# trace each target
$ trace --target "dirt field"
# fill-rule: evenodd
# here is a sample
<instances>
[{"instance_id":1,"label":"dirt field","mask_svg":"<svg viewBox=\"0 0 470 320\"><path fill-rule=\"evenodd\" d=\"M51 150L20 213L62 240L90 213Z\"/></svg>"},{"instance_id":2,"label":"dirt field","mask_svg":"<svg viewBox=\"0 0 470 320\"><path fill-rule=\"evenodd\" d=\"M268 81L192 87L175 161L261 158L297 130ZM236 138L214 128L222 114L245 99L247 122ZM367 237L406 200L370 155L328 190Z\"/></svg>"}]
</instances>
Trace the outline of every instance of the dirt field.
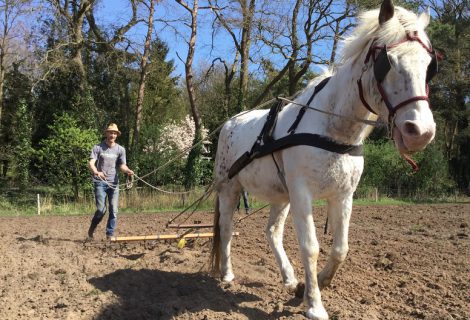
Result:
<instances>
[{"instance_id":1,"label":"dirt field","mask_svg":"<svg viewBox=\"0 0 470 320\"><path fill-rule=\"evenodd\" d=\"M133 244L114 244L104 241L104 222L100 226L94 243L84 242L90 216L65 217L48 216L0 218L0 319L304 319L305 311L300 299L283 291L280 275L264 235L267 212L262 211L236 225L240 235L233 241L234 283L225 284L206 274L210 246L207 240L200 239L188 244L181 250L176 247L176 242L152 242ZM351 222L349 255L330 287L322 291L323 300L331 319L470 319L470 204L447 205L385 206L355 206ZM119 235L146 235L175 232L163 227L173 214L120 215L118 227ZM285 237L285 246L300 279L304 278L297 250L297 244L289 217ZM315 208L315 217L322 250L320 266L324 265L332 236L323 234L322 226L325 221L325 208ZM190 217L190 221L210 222L210 214Z\"/></svg>"}]
</instances>

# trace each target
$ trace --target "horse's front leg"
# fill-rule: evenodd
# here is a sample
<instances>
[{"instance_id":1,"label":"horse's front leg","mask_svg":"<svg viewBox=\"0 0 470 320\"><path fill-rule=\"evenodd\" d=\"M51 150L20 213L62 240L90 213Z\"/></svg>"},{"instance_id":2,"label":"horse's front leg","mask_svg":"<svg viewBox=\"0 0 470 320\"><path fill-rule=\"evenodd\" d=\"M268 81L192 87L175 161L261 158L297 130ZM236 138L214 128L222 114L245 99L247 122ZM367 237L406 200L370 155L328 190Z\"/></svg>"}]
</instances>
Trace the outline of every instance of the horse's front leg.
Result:
<instances>
[{"instance_id":1,"label":"horse's front leg","mask_svg":"<svg viewBox=\"0 0 470 320\"><path fill-rule=\"evenodd\" d=\"M317 261L319 253L319 244L317 240L316 235L312 212L312 199L306 187L303 188L297 185L289 192L291 203L291 210L300 248L301 256L305 272L305 281L304 302L307 306L306 316L310 319L321 320L328 320L328 315L321 301L321 295L317 280Z\"/></svg>"},{"instance_id":2,"label":"horse's front leg","mask_svg":"<svg viewBox=\"0 0 470 320\"><path fill-rule=\"evenodd\" d=\"M290 205L288 204L272 204L271 207L269 219L266 231L267 238L270 246L273 251L282 275L284 285L290 293L296 290L298 282L295 276L293 268L287 256L283 246L283 242L284 224L289 212Z\"/></svg>"},{"instance_id":3,"label":"horse's front leg","mask_svg":"<svg viewBox=\"0 0 470 320\"><path fill-rule=\"evenodd\" d=\"M333 277L341 264L346 258L349 249L348 244L348 237L349 225L352 208L352 194L345 197L337 198L328 200L328 207L327 207L329 227L333 235L333 242L329 258L325 266L318 276L318 282L321 289L329 285L330 285Z\"/></svg>"}]
</instances>

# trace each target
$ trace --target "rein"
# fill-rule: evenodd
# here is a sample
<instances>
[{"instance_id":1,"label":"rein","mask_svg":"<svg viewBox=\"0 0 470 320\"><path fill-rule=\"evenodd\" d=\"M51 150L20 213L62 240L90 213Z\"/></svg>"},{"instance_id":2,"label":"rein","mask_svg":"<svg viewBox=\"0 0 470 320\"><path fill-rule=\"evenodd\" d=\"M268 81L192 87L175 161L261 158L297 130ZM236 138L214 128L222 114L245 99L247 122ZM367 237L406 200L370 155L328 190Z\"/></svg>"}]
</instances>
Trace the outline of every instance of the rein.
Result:
<instances>
[{"instance_id":1,"label":"rein","mask_svg":"<svg viewBox=\"0 0 470 320\"><path fill-rule=\"evenodd\" d=\"M319 112L324 114L334 116L345 119L362 123L376 127L385 127L388 125L382 121L378 121L362 119L355 117L350 117L344 116L339 114L326 111L307 105L299 103L283 97L278 97L278 99L292 104L300 106L304 108Z\"/></svg>"}]
</instances>

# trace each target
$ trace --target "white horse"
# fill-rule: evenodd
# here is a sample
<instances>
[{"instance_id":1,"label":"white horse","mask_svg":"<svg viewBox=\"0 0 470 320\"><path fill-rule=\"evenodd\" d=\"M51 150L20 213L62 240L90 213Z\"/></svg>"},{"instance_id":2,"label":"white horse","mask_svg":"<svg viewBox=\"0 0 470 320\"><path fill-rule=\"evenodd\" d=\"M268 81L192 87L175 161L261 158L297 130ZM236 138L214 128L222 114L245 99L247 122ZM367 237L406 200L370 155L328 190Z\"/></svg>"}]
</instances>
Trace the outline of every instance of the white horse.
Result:
<instances>
[{"instance_id":1,"label":"white horse","mask_svg":"<svg viewBox=\"0 0 470 320\"><path fill-rule=\"evenodd\" d=\"M295 290L298 284L293 268L283 248L284 223L290 209L293 219L305 274L304 302L307 308L306 315L310 319L329 319L321 300L320 289L328 286L341 263L345 260L348 250L348 232L353 195L362 174L364 162L361 155L331 151L309 145L299 145L279 150L269 155L254 159L230 179L227 174L233 163L251 149L266 121L268 110L255 110L233 118L224 125L219 138L215 169L215 182L217 193L212 259L213 269L221 274L223 281L229 282L234 279L231 260L232 219L240 194L243 189L260 199L268 202L271 206L266 235L280 269L284 285L289 290ZM430 18L427 12L418 16L400 7L394 7L392 0L384 0L380 9L366 12L359 17L359 25L344 43L341 66L319 78L331 77L328 83L311 99L317 81L312 83L291 103L285 106L279 114L273 134L274 139L285 137L303 105L319 109L324 113L307 109L297 126L296 133L309 133L318 135L337 144L355 147L359 146L374 128L366 122L378 120L389 125L397 150L404 156L423 149L433 140L435 133L435 123L429 106L427 81L437 69L436 55L424 30ZM317 260L319 251L311 205L314 199L326 199L329 227L334 239L329 258L325 267L317 276Z\"/></svg>"}]
</instances>

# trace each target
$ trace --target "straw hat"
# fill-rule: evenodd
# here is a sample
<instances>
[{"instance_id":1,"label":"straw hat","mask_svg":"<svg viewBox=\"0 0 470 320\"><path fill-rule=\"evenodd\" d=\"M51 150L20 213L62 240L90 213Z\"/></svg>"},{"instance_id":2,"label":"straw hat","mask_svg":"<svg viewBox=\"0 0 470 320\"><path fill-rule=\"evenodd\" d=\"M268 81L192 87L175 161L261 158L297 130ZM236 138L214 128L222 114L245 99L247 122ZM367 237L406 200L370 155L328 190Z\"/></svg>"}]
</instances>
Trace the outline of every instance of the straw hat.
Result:
<instances>
[{"instance_id":1,"label":"straw hat","mask_svg":"<svg viewBox=\"0 0 470 320\"><path fill-rule=\"evenodd\" d=\"M109 131L116 132L117 132L118 136L122 135L121 134L121 133L118 128L118 126L114 123L110 123L107 128L108 129L104 130L105 133Z\"/></svg>"}]
</instances>

